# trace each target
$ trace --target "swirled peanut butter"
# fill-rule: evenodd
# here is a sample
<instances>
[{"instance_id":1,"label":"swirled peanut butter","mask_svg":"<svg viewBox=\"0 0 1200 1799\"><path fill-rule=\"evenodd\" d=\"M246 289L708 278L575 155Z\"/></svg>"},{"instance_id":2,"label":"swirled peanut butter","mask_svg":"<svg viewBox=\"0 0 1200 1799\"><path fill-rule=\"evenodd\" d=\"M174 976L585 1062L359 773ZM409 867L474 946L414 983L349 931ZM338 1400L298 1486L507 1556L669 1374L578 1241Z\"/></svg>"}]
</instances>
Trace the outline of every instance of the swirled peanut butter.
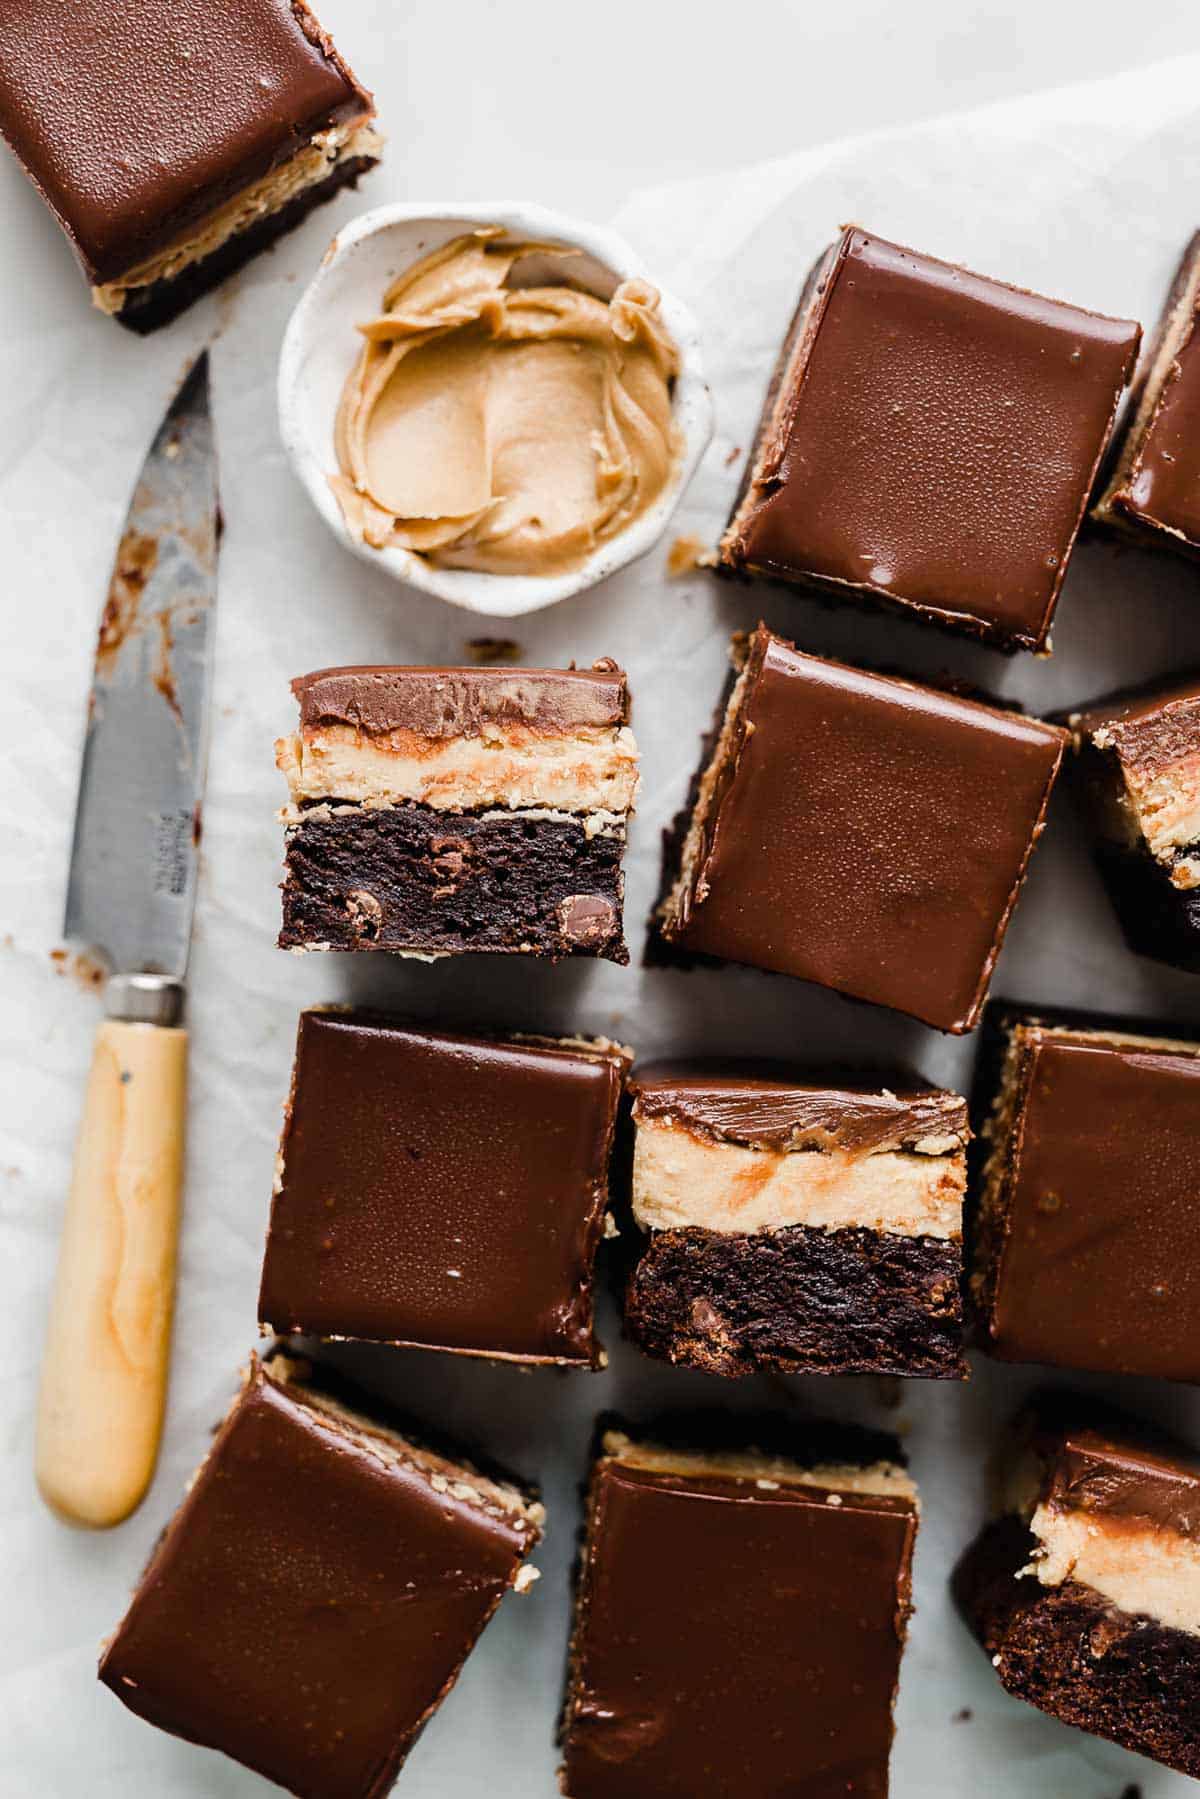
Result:
<instances>
[{"instance_id":1,"label":"swirled peanut butter","mask_svg":"<svg viewBox=\"0 0 1200 1799\"><path fill-rule=\"evenodd\" d=\"M359 327L366 341L343 390L335 430L340 473L330 478L349 528L372 547L405 547L440 565L506 574L548 574L575 567L654 504L668 481L679 448L670 405L679 352L659 315L659 295L645 281L625 280L607 302L566 283L573 252L553 245L511 242L494 229L456 239L407 270L385 293L380 315ZM562 259L562 283L544 280Z\"/></svg>"}]
</instances>

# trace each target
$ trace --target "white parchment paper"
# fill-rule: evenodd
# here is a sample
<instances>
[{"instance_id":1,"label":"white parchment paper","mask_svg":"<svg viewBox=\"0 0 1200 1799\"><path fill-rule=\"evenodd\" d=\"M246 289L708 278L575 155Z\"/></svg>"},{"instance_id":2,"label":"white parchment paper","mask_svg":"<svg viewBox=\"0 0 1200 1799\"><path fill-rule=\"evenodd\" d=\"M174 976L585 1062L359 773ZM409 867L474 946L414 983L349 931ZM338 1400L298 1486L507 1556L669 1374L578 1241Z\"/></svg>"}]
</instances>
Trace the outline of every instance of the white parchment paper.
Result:
<instances>
[{"instance_id":1,"label":"white parchment paper","mask_svg":"<svg viewBox=\"0 0 1200 1799\"><path fill-rule=\"evenodd\" d=\"M95 1656L223 1409L250 1343L277 1133L299 1007L332 997L390 1005L429 1021L614 1033L648 1054L670 1051L903 1061L952 1086L968 1081L973 1047L800 984L739 969L684 973L493 962L425 967L370 958L292 958L274 950L280 847L272 738L292 722L288 677L332 662L456 661L489 624L404 591L346 558L310 510L278 450L273 395L276 352L288 311L339 219L405 191L393 164L164 334L143 344L86 313L63 251L60 282L15 286L0 360L8 423L0 459L6 578L2 761L0 1265L4 1382L0 1398L0 1793L7 1799L247 1796L269 1789L230 1762L152 1731L95 1683ZM140 459L185 361L210 338L225 512L214 729L191 988L193 1051L188 1182L170 1415L158 1479L134 1520L103 1537L71 1534L38 1505L30 1473L37 1360L98 994L55 960L92 642L120 524ZM723 522L777 346L809 262L846 218L1005 279L1151 324L1182 242L1198 223L1200 61L1194 60L639 196L618 221L656 273L701 316L719 434L676 528L712 542ZM546 1799L555 1791L552 1737L568 1623L567 1578L586 1443L598 1408L720 1403L857 1417L902 1431L923 1496L915 1621L905 1662L893 1772L899 1799L980 1792L1008 1799L1114 1799L1135 1781L1147 1799L1185 1793L1187 1783L1010 1702L950 1609L945 1574L981 1515L981 1454L1030 1381L1019 1371L978 1363L970 1386L807 1380L730 1385L657 1367L619 1342L616 1317L604 1310L612 1366L601 1376L522 1373L418 1353L347 1353L342 1359L372 1385L542 1480L551 1515L538 1588L507 1603L401 1777L407 1799ZM639 567L515 630L531 664L614 655L630 670L646 778L630 856L627 918L636 957L657 877L659 831L681 800L723 676L727 637L759 614L807 648L930 674L955 671L1044 712L1125 682L1200 663L1200 576L1187 566L1090 543L1076 553L1058 615L1052 662L1006 659L915 625L774 591L730 588L701 573L666 579L666 543ZM1126 953L1065 805L1055 806L992 991L1193 1021L1200 1015L1200 985ZM1200 1407L1189 1391L1131 1382L1091 1383L1200 1437ZM21 209L11 266L53 264L41 217ZM304 1644L285 1643L280 1665L302 1670Z\"/></svg>"}]
</instances>

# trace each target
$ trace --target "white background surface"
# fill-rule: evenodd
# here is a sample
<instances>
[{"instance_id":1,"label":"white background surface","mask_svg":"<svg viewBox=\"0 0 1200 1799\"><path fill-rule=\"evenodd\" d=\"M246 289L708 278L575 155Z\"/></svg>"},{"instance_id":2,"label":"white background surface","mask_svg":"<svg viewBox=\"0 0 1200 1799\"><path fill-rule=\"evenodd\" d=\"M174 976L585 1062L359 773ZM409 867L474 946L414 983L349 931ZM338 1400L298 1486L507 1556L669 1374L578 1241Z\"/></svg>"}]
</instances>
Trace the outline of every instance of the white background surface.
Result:
<instances>
[{"instance_id":1,"label":"white background surface","mask_svg":"<svg viewBox=\"0 0 1200 1799\"><path fill-rule=\"evenodd\" d=\"M514 192L603 217L640 184L789 152L803 144L1200 45L1180 6L1129 17L1120 7L975 8L784 7L472 8L328 0L324 18L377 94L391 140L387 168L166 333L143 344L89 313L65 248L7 160L0 164L0 220L9 278L0 290L0 476L7 631L0 750L8 836L0 876L1 1352L7 1377L0 1402L0 1793L7 1799L243 1799L273 1790L223 1759L173 1741L132 1718L94 1680L94 1658L225 1403L250 1341L274 1147L298 1007L325 997L371 998L431 1019L616 1032L641 1049L904 1060L951 1084L967 1079L971 1050L902 1020L749 971L644 974L636 965L641 920L656 882L658 829L681 799L720 681L725 638L759 610L807 647L933 673L951 669L1045 711L1154 672L1200 662L1196 572L1091 545L1076 557L1059 614L1053 663L1012 662L925 630L768 591L748 596L698 576L666 584L662 551L633 573L516 630L530 662L617 655L632 671L646 778L630 863L628 918L634 968L386 967L375 958L298 960L274 952L280 789L269 741L290 723L289 676L332 661L458 660L471 620L406 596L345 557L312 514L277 451L272 393L275 349L290 306L338 219L382 200ZM194 962L192 1136L171 1416L158 1480L136 1518L102 1538L72 1535L39 1509L29 1475L36 1360L97 996L53 968L92 641L129 487L172 386L195 348L212 338L226 518L213 751ZM797 1381L730 1386L652 1366L621 1345L605 1312L613 1365L606 1376L527 1374L416 1354L346 1358L408 1405L543 1480L552 1519L533 1596L508 1602L400 1779L407 1799L550 1799L577 1481L595 1409L722 1402L849 1414L902 1428L924 1496L916 1618L905 1663L892 1782L898 1799L982 1792L1000 1799L1116 1799L1129 1781L1161 1799L1189 1786L1007 1700L947 1605L946 1566L979 1520L981 1450L1026 1383L1019 1373L978 1364L970 1388L910 1384L892 1409L879 1383ZM1199 63L1166 74L949 124L638 202L619 220L656 272L701 314L720 417L717 442L678 526L713 538L723 517L769 364L808 261L844 216L1016 281L1149 322L1197 209ZM994 990L1196 1020L1197 984L1126 955L1063 805L1055 807ZM1187 1392L1125 1382L1120 1396L1200 1434L1196 1402Z\"/></svg>"}]
</instances>

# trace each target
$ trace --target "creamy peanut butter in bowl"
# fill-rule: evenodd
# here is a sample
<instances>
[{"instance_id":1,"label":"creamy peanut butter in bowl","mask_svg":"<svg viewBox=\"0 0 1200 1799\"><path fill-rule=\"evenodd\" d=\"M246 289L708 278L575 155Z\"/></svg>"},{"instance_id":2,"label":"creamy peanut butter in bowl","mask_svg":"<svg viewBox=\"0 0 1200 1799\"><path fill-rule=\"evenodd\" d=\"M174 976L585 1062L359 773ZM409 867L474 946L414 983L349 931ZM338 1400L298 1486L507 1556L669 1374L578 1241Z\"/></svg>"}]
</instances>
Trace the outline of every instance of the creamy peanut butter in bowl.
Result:
<instances>
[{"instance_id":1,"label":"creamy peanut butter in bowl","mask_svg":"<svg viewBox=\"0 0 1200 1799\"><path fill-rule=\"evenodd\" d=\"M482 204L438 211L397 205L368 212L340 233L291 319L280 358L279 403L284 447L317 510L348 549L407 584L478 612L508 617L535 610L589 587L650 549L660 539L712 433L712 403L699 366L698 332L687 310L657 286L621 239L535 207Z\"/></svg>"}]
</instances>

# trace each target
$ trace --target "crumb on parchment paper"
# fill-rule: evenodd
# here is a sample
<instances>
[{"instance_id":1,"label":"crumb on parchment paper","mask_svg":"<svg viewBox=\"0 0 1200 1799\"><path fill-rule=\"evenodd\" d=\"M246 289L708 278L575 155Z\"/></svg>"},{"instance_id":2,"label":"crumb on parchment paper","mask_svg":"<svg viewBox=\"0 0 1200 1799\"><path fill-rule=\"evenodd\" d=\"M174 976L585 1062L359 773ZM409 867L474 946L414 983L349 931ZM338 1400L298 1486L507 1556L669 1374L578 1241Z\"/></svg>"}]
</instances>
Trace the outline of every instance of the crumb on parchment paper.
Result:
<instances>
[{"instance_id":1,"label":"crumb on parchment paper","mask_svg":"<svg viewBox=\"0 0 1200 1799\"><path fill-rule=\"evenodd\" d=\"M667 561L667 573L670 578L677 578L704 567L712 566L714 560L707 544L696 535L681 535L674 540L669 549Z\"/></svg>"},{"instance_id":2,"label":"crumb on parchment paper","mask_svg":"<svg viewBox=\"0 0 1200 1799\"><path fill-rule=\"evenodd\" d=\"M481 637L467 640L464 646L466 659L474 664L499 663L514 663L520 660L523 652L520 644L513 639Z\"/></svg>"},{"instance_id":3,"label":"crumb on parchment paper","mask_svg":"<svg viewBox=\"0 0 1200 1799\"><path fill-rule=\"evenodd\" d=\"M60 977L70 975L85 989L94 989L103 985L107 977L104 967L89 955L81 952L72 952L62 947L50 951L50 959Z\"/></svg>"}]
</instances>

